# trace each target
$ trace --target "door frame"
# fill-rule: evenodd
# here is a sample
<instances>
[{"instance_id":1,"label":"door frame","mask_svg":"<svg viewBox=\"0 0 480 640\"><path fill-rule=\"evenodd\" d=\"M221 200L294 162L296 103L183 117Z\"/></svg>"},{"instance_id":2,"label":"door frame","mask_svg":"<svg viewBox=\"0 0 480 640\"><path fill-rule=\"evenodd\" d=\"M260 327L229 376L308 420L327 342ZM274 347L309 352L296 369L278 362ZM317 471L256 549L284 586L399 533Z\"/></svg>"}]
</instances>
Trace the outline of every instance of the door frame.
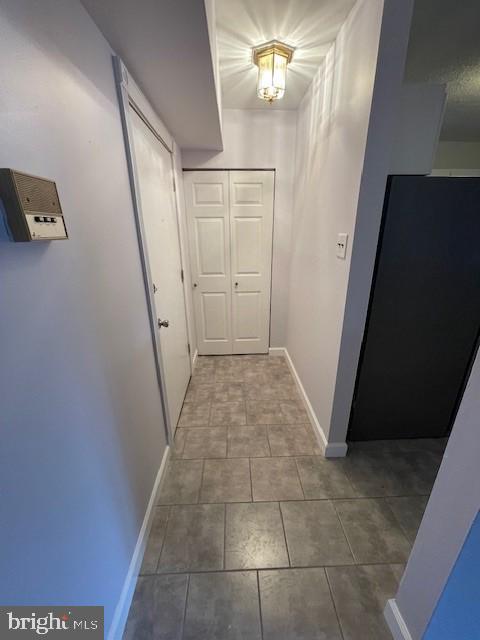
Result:
<instances>
[{"instance_id":1,"label":"door frame","mask_svg":"<svg viewBox=\"0 0 480 640\"><path fill-rule=\"evenodd\" d=\"M183 273L185 273L184 257L181 248L178 203L176 189L174 169L174 145L173 140L166 129L158 119L148 105L140 106L145 100L129 74L121 59L116 55L112 56L115 81L120 110L133 208L143 276L157 380L160 393L167 443L172 445L176 426L171 424L168 406L168 399L165 381L165 369L157 323L157 317L154 299L154 291L146 240L146 233L143 217L134 147L133 129L130 119L130 107L134 110L151 132L170 154L172 169L174 199L180 259ZM183 289L184 305L188 341L190 334L186 304L185 279L183 279ZM190 373L192 373L192 360L190 356Z\"/></svg>"},{"instance_id":2,"label":"door frame","mask_svg":"<svg viewBox=\"0 0 480 640\"><path fill-rule=\"evenodd\" d=\"M270 287L269 310L268 343L268 348L270 351L272 316L272 303L273 281L273 260L274 250L275 228L275 217L276 183L276 169L273 167L252 167L254 168L246 167L220 167L196 168L186 167L181 169L183 173L190 172L218 172L223 171L227 172L234 171L241 172L239 171L251 172L256 171L269 172L273 172L273 200L272 205L273 209L272 214L272 245L270 259ZM196 317L194 317L194 321L196 324ZM192 280L193 282L193 277L191 273Z\"/></svg>"}]
</instances>

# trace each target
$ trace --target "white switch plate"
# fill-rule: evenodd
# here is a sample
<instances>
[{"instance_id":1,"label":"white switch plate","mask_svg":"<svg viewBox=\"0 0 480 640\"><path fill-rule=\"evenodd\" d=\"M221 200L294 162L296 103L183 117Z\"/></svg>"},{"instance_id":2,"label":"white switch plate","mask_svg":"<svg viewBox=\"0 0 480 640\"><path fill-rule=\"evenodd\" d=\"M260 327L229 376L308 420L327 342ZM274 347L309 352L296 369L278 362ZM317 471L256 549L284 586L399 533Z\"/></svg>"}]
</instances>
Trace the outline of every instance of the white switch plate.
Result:
<instances>
[{"instance_id":1,"label":"white switch plate","mask_svg":"<svg viewBox=\"0 0 480 640\"><path fill-rule=\"evenodd\" d=\"M347 244L348 238L348 234L344 233L339 233L337 237L336 256L341 259L345 259L346 257Z\"/></svg>"}]
</instances>

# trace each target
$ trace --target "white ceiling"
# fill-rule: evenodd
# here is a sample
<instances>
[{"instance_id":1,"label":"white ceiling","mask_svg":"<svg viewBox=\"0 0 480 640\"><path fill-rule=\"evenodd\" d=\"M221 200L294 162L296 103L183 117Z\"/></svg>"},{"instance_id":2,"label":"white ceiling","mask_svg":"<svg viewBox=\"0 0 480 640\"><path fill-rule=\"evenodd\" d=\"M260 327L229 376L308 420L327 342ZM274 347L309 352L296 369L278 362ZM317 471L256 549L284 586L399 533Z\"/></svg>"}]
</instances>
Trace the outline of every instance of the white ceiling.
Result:
<instances>
[{"instance_id":1,"label":"white ceiling","mask_svg":"<svg viewBox=\"0 0 480 640\"><path fill-rule=\"evenodd\" d=\"M123 62L181 147L186 148L221 149L222 141L213 65L205 4L198 0L82 0L84 6Z\"/></svg>"},{"instance_id":2,"label":"white ceiling","mask_svg":"<svg viewBox=\"0 0 480 640\"><path fill-rule=\"evenodd\" d=\"M327 51L356 0L216 0L216 16L218 49L222 90L223 108L261 108L296 109ZM256 97L257 68L253 65L251 49L255 46L276 38L296 48L292 62L288 67L286 93L284 98L270 105Z\"/></svg>"},{"instance_id":3,"label":"white ceiling","mask_svg":"<svg viewBox=\"0 0 480 640\"><path fill-rule=\"evenodd\" d=\"M432 82L447 83L448 98L441 136L442 140L461 141L480 141L480 0L416 0L412 25L405 76L407 82Z\"/></svg>"}]
</instances>

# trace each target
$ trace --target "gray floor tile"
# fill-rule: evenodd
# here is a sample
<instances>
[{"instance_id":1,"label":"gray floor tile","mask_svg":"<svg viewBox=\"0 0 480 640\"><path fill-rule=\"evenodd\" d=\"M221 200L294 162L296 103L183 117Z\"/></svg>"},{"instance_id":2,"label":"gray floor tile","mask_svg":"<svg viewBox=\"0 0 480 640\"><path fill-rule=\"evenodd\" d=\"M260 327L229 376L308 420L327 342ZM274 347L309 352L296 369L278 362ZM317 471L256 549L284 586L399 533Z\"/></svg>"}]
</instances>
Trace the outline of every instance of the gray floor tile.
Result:
<instances>
[{"instance_id":1,"label":"gray floor tile","mask_svg":"<svg viewBox=\"0 0 480 640\"><path fill-rule=\"evenodd\" d=\"M405 497L388 498L387 501L403 531L412 544L416 537L428 500L428 496L411 496Z\"/></svg>"},{"instance_id":2,"label":"gray floor tile","mask_svg":"<svg viewBox=\"0 0 480 640\"><path fill-rule=\"evenodd\" d=\"M357 564L376 563L402 563L407 561L410 551L411 545L405 536L385 500L377 499L366 499L362 500L341 500L333 502L340 519Z\"/></svg>"},{"instance_id":3,"label":"gray floor tile","mask_svg":"<svg viewBox=\"0 0 480 640\"><path fill-rule=\"evenodd\" d=\"M201 490L200 501L209 503L218 502L247 502L252 500L249 460L241 458L230 458L219 460L206 460L204 470L203 481Z\"/></svg>"},{"instance_id":4,"label":"gray floor tile","mask_svg":"<svg viewBox=\"0 0 480 640\"><path fill-rule=\"evenodd\" d=\"M264 369L258 368L253 369L248 369L244 372L243 377L243 381L246 389L251 388L255 386L263 388L267 386L275 383L275 381L270 373Z\"/></svg>"},{"instance_id":5,"label":"gray floor tile","mask_svg":"<svg viewBox=\"0 0 480 640\"><path fill-rule=\"evenodd\" d=\"M239 363L232 363L227 366L220 366L216 369L214 378L216 383L242 383L244 379L244 367L242 363L238 362Z\"/></svg>"},{"instance_id":6,"label":"gray floor tile","mask_svg":"<svg viewBox=\"0 0 480 640\"><path fill-rule=\"evenodd\" d=\"M179 459L182 457L186 438L187 431L185 429L177 428L175 432L174 441L173 445L171 448L171 459Z\"/></svg>"},{"instance_id":7,"label":"gray floor tile","mask_svg":"<svg viewBox=\"0 0 480 640\"><path fill-rule=\"evenodd\" d=\"M378 565L347 567L332 567L326 569L336 609L342 629L344 640L391 640L391 635L384 618L383 613L387 600L395 596L404 567L403 565L390 565Z\"/></svg>"},{"instance_id":8,"label":"gray floor tile","mask_svg":"<svg viewBox=\"0 0 480 640\"><path fill-rule=\"evenodd\" d=\"M156 507L154 513L153 520L142 563L140 574L152 574L156 572L160 555L163 545L167 528L168 517L170 511L169 507Z\"/></svg>"},{"instance_id":9,"label":"gray floor tile","mask_svg":"<svg viewBox=\"0 0 480 640\"><path fill-rule=\"evenodd\" d=\"M299 500L303 499L303 492L300 483L294 458L255 458L250 461L252 481L253 501L260 501Z\"/></svg>"},{"instance_id":10,"label":"gray floor tile","mask_svg":"<svg viewBox=\"0 0 480 640\"><path fill-rule=\"evenodd\" d=\"M252 425L261 424L265 425L286 424L287 421L281 410L280 401L264 400L255 401L251 400L246 400L247 418L247 424Z\"/></svg>"},{"instance_id":11,"label":"gray floor tile","mask_svg":"<svg viewBox=\"0 0 480 640\"><path fill-rule=\"evenodd\" d=\"M243 402L244 398L244 391L242 383L228 382L222 383L215 383L214 388L213 399L215 403L220 402L226 402L239 401Z\"/></svg>"},{"instance_id":12,"label":"gray floor tile","mask_svg":"<svg viewBox=\"0 0 480 640\"><path fill-rule=\"evenodd\" d=\"M140 577L137 582L136 588L126 625L123 640L182 640L183 620L188 579L188 575L170 575L168 576L156 576Z\"/></svg>"},{"instance_id":13,"label":"gray floor tile","mask_svg":"<svg viewBox=\"0 0 480 640\"><path fill-rule=\"evenodd\" d=\"M210 458L224 458L226 454L227 432L227 428L194 428L192 429L183 429L186 433L185 443L182 456L185 459Z\"/></svg>"},{"instance_id":14,"label":"gray floor tile","mask_svg":"<svg viewBox=\"0 0 480 640\"><path fill-rule=\"evenodd\" d=\"M357 497L379 497L393 495L400 495L405 494L406 490L399 476L390 463L394 455L381 449L369 449L353 447L349 452L344 462L345 470L348 477Z\"/></svg>"},{"instance_id":15,"label":"gray floor tile","mask_svg":"<svg viewBox=\"0 0 480 640\"><path fill-rule=\"evenodd\" d=\"M410 495L429 495L431 491L443 458L443 452L439 451L423 451L417 450L410 452L406 452L405 457L408 462L408 470L405 479L406 486L411 487ZM404 460L403 456L395 456L400 460Z\"/></svg>"},{"instance_id":16,"label":"gray floor tile","mask_svg":"<svg viewBox=\"0 0 480 640\"><path fill-rule=\"evenodd\" d=\"M327 459L322 456L310 456L308 457L299 457L296 459L298 471L303 489L304 493L306 499L349 498L354 497L354 491L344 471L343 460L337 459Z\"/></svg>"},{"instance_id":17,"label":"gray floor tile","mask_svg":"<svg viewBox=\"0 0 480 640\"><path fill-rule=\"evenodd\" d=\"M224 505L216 504L204 505L187 505L171 507L167 530L158 567L158 571L163 573L194 570L218 570L223 568L224 544Z\"/></svg>"},{"instance_id":18,"label":"gray floor tile","mask_svg":"<svg viewBox=\"0 0 480 640\"><path fill-rule=\"evenodd\" d=\"M259 572L259 578L264 640L342 640L342 638L326 578L324 568L308 568L304 569L267 570Z\"/></svg>"},{"instance_id":19,"label":"gray floor tile","mask_svg":"<svg viewBox=\"0 0 480 640\"><path fill-rule=\"evenodd\" d=\"M397 449L403 451L428 451L436 453L443 453L448 442L448 438L422 438L418 439L403 439L394 441Z\"/></svg>"},{"instance_id":20,"label":"gray floor tile","mask_svg":"<svg viewBox=\"0 0 480 640\"><path fill-rule=\"evenodd\" d=\"M371 440L369 441L355 441L349 442L349 451L364 451L372 453L381 452L391 452L398 451L398 440Z\"/></svg>"},{"instance_id":21,"label":"gray floor tile","mask_svg":"<svg viewBox=\"0 0 480 640\"><path fill-rule=\"evenodd\" d=\"M245 383L245 395L246 399L259 401L266 400L278 401L281 400L298 400L299 396L295 384L291 381L287 380L283 382L270 384L266 383L260 385L251 383L251 384Z\"/></svg>"},{"instance_id":22,"label":"gray floor tile","mask_svg":"<svg viewBox=\"0 0 480 640\"><path fill-rule=\"evenodd\" d=\"M195 369L194 373L192 375L191 382L195 385L208 385L215 381L215 370L212 366L211 368L206 367L199 370Z\"/></svg>"},{"instance_id":23,"label":"gray floor tile","mask_svg":"<svg viewBox=\"0 0 480 640\"><path fill-rule=\"evenodd\" d=\"M225 569L250 569L289 566L289 563L279 504L274 503L227 504L226 509L225 563Z\"/></svg>"},{"instance_id":24,"label":"gray floor tile","mask_svg":"<svg viewBox=\"0 0 480 640\"><path fill-rule=\"evenodd\" d=\"M260 639L261 634L258 608L257 573L261 584L265 639L338 640L339 628L332 611L324 570L305 566L325 566L346 640L386 639L382 611L386 599L394 593L404 565L406 560L440 463L446 439L387 441L350 443L347 459L326 460L319 452L317 439L285 359L262 355L199 357L186 397L159 500L173 506L157 506L126 631L126 639L181 638L188 572L209 571L208 575L192 573L194 597L189 599L187 638Z\"/></svg>"},{"instance_id":25,"label":"gray floor tile","mask_svg":"<svg viewBox=\"0 0 480 640\"><path fill-rule=\"evenodd\" d=\"M198 502L199 495L202 477L203 464L203 460L170 460L163 480L158 503L161 504L189 504Z\"/></svg>"},{"instance_id":26,"label":"gray floor tile","mask_svg":"<svg viewBox=\"0 0 480 640\"><path fill-rule=\"evenodd\" d=\"M245 425L246 423L245 403L242 401L232 401L228 402L213 402L212 407L210 421L210 426L221 425L225 426L234 425Z\"/></svg>"},{"instance_id":27,"label":"gray floor tile","mask_svg":"<svg viewBox=\"0 0 480 640\"><path fill-rule=\"evenodd\" d=\"M214 395L214 385L209 383L205 383L199 384L191 380L184 402L188 403L192 402L199 403L212 400Z\"/></svg>"},{"instance_id":28,"label":"gray floor tile","mask_svg":"<svg viewBox=\"0 0 480 640\"><path fill-rule=\"evenodd\" d=\"M243 427L233 427L228 428L227 448L227 453L228 457L266 457L270 456L270 450L267 437L266 426L245 426Z\"/></svg>"},{"instance_id":29,"label":"gray floor tile","mask_svg":"<svg viewBox=\"0 0 480 640\"><path fill-rule=\"evenodd\" d=\"M303 403L301 399L293 401L282 400L280 403L281 410L284 417L284 422L287 424L296 424L309 423L309 419Z\"/></svg>"},{"instance_id":30,"label":"gray floor tile","mask_svg":"<svg viewBox=\"0 0 480 640\"><path fill-rule=\"evenodd\" d=\"M205 427L209 425L210 411L210 402L206 401L201 402L195 402L185 403L183 406L178 425L180 428L189 427Z\"/></svg>"},{"instance_id":31,"label":"gray floor tile","mask_svg":"<svg viewBox=\"0 0 480 640\"><path fill-rule=\"evenodd\" d=\"M224 572L223 573L191 574L186 612L184 640L261 640L261 629L256 572Z\"/></svg>"},{"instance_id":32,"label":"gray floor tile","mask_svg":"<svg viewBox=\"0 0 480 640\"><path fill-rule=\"evenodd\" d=\"M331 502L327 500L317 501L291 502L281 503L281 507L291 566L321 566L353 564L354 560L340 522Z\"/></svg>"},{"instance_id":33,"label":"gray floor tile","mask_svg":"<svg viewBox=\"0 0 480 640\"><path fill-rule=\"evenodd\" d=\"M217 356L198 356L195 365L195 372L213 369L215 370L221 359Z\"/></svg>"},{"instance_id":34,"label":"gray floor tile","mask_svg":"<svg viewBox=\"0 0 480 640\"><path fill-rule=\"evenodd\" d=\"M320 453L319 448L311 432L304 427L292 426L268 426L268 437L272 456L291 456L312 455Z\"/></svg>"},{"instance_id":35,"label":"gray floor tile","mask_svg":"<svg viewBox=\"0 0 480 640\"><path fill-rule=\"evenodd\" d=\"M344 462L347 475L358 497L381 497L411 495L426 495L430 493L441 461L441 453L415 450L411 451L392 450L392 443L389 450L379 447L368 448L365 444L359 447L356 442Z\"/></svg>"}]
</instances>

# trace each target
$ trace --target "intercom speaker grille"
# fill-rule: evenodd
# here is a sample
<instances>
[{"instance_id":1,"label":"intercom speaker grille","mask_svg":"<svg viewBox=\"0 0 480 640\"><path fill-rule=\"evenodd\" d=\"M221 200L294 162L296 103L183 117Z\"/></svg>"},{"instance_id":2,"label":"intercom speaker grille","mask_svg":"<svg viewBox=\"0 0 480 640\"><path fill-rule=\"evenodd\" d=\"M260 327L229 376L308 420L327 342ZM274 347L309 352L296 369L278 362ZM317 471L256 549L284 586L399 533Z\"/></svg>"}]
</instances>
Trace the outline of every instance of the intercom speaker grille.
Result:
<instances>
[{"instance_id":1,"label":"intercom speaker grille","mask_svg":"<svg viewBox=\"0 0 480 640\"><path fill-rule=\"evenodd\" d=\"M40 212L42 213L62 215L62 213L56 188L53 182L17 172L13 172L15 182L18 194L24 211L29 212Z\"/></svg>"}]
</instances>

